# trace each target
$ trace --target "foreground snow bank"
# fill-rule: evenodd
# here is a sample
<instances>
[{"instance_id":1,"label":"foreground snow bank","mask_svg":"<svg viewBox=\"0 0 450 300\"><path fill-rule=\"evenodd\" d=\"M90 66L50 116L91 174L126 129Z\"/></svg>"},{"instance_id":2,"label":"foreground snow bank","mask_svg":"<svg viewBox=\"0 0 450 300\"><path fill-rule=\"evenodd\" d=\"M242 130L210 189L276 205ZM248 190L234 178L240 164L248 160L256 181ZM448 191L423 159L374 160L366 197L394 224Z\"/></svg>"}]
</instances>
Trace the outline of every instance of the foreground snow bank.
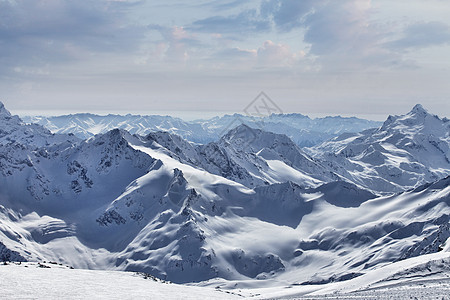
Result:
<instances>
[{"instance_id":1,"label":"foreground snow bank","mask_svg":"<svg viewBox=\"0 0 450 300\"><path fill-rule=\"evenodd\" d=\"M317 285L302 285L276 286L268 288L240 289L231 288L227 290L189 285L179 285L163 281L147 274L130 272L85 270L75 269L53 263L10 263L0 265L0 298L11 299L23 298L50 299L181 299L240 299L244 298L253 299L449 299L450 291L450 253L445 251L412 258L390 264L348 281Z\"/></svg>"},{"instance_id":2,"label":"foreground snow bank","mask_svg":"<svg viewBox=\"0 0 450 300\"><path fill-rule=\"evenodd\" d=\"M217 289L185 286L163 282L141 274L128 272L82 270L46 263L10 263L6 265L0 265L0 298L5 299L31 298L36 299L184 299L236 299L241 297L228 291L221 291Z\"/></svg>"}]
</instances>

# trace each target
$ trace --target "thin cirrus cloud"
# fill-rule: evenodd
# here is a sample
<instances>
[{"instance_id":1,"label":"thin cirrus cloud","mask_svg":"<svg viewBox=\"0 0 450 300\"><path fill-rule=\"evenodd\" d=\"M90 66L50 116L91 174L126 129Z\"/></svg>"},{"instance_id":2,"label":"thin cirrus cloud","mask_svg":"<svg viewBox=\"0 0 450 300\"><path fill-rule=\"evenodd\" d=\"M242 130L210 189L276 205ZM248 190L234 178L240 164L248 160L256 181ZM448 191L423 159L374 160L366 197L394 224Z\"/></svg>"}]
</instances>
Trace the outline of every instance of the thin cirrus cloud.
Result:
<instances>
[{"instance_id":1,"label":"thin cirrus cloud","mask_svg":"<svg viewBox=\"0 0 450 300\"><path fill-rule=\"evenodd\" d=\"M62 0L46 1L34 1L30 0L8 1L2 0L0 6L0 60L4 68L16 64L32 66L46 65L54 63L58 63L81 59L90 53L114 52L125 53L135 49L144 36L143 28L131 25L124 26L123 20L125 16L123 8L129 8L135 5L134 3L114 1L66 1Z\"/></svg>"},{"instance_id":2,"label":"thin cirrus cloud","mask_svg":"<svg viewBox=\"0 0 450 300\"><path fill-rule=\"evenodd\" d=\"M231 38L239 40L251 34L269 32L271 28L269 20L262 18L256 9L249 9L243 11L238 14L226 16L215 16L195 21L189 26L187 28L194 31L224 34Z\"/></svg>"},{"instance_id":3,"label":"thin cirrus cloud","mask_svg":"<svg viewBox=\"0 0 450 300\"><path fill-rule=\"evenodd\" d=\"M260 64L268 66L292 66L296 64L299 60L305 56L305 54L302 50L296 53L292 51L288 45L282 44L276 44L272 41L268 40L263 43L263 45L257 49L257 53L258 59Z\"/></svg>"},{"instance_id":4,"label":"thin cirrus cloud","mask_svg":"<svg viewBox=\"0 0 450 300\"><path fill-rule=\"evenodd\" d=\"M249 0L232 0L230 1L216 1L216 3L208 3L207 6L209 6L213 5L212 9L216 11L220 11L234 9L237 7L248 4L251 1Z\"/></svg>"},{"instance_id":5,"label":"thin cirrus cloud","mask_svg":"<svg viewBox=\"0 0 450 300\"><path fill-rule=\"evenodd\" d=\"M227 62L232 61L238 61L240 62L239 66L233 66L233 68L239 67L244 68L252 68L256 69L265 68L277 68L284 67L293 68L305 57L305 53L302 51L294 52L288 45L280 43L277 44L270 40L266 40L258 47L254 49L230 48L225 49L217 53L214 60L225 59Z\"/></svg>"},{"instance_id":6,"label":"thin cirrus cloud","mask_svg":"<svg viewBox=\"0 0 450 300\"><path fill-rule=\"evenodd\" d=\"M410 25L406 27L402 34L402 37L392 42L388 43L388 46L393 48L402 50L407 49L417 49L435 46L450 44L450 26L444 23L440 22L418 22Z\"/></svg>"},{"instance_id":7,"label":"thin cirrus cloud","mask_svg":"<svg viewBox=\"0 0 450 300\"><path fill-rule=\"evenodd\" d=\"M320 0L307 0L303 1L287 0L267 0L262 2L260 10L262 15L268 18L272 19L277 29L285 32L305 26L304 21L305 16L311 13L318 4L322 5L324 1Z\"/></svg>"}]
</instances>

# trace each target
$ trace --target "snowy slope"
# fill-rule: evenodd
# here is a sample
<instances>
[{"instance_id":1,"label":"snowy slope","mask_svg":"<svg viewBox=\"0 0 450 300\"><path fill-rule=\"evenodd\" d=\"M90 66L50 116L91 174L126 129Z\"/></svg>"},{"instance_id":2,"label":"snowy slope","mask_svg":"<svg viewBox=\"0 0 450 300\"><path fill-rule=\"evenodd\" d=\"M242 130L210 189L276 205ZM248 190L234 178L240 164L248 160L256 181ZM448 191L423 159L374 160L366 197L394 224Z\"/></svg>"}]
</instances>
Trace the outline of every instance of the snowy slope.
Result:
<instances>
[{"instance_id":1,"label":"snowy slope","mask_svg":"<svg viewBox=\"0 0 450 300\"><path fill-rule=\"evenodd\" d=\"M51 263L25 263L20 265L14 264L0 265L0 285L1 297L7 299L125 299L212 299L238 299L242 297L235 293L211 288L189 287L160 281L145 274L108 271L77 270Z\"/></svg>"},{"instance_id":2,"label":"snowy slope","mask_svg":"<svg viewBox=\"0 0 450 300\"><path fill-rule=\"evenodd\" d=\"M371 121L357 118L329 117L312 119L300 114L275 114L262 118L256 118L241 114L227 115L206 120L186 121L174 117L153 115L148 116L134 115L111 115L102 116L91 114L75 114L62 116L48 117L39 116L22 118L28 123L36 123L44 126L55 133L73 133L77 136L84 139L100 133L104 133L115 128L127 130L132 134L146 135L151 132L160 131L166 131L180 136L192 142L204 144L217 140L225 133L241 124L246 124L251 127L288 135L294 142L301 146L312 146L345 132L358 132L362 130L379 126L380 122Z\"/></svg>"},{"instance_id":3,"label":"snowy slope","mask_svg":"<svg viewBox=\"0 0 450 300\"><path fill-rule=\"evenodd\" d=\"M282 231L266 231L278 241L278 250L273 253L281 258L285 269L274 277L269 274L255 278L266 278L264 286L319 285L348 280L366 274L397 261L440 251L449 251L445 244L449 236L448 226L450 211L450 177L422 189L394 196L369 199L361 197L359 206L338 205L328 202L321 192L313 191L300 194L311 205L292 233L286 228ZM213 286L230 287L261 287L260 280L236 281L224 281L216 280L209 283ZM340 203L345 203L346 197L342 193ZM251 239L249 235L243 236L240 241ZM238 235L230 237L227 242L231 243ZM248 229L239 229L240 236Z\"/></svg>"},{"instance_id":4,"label":"snowy slope","mask_svg":"<svg viewBox=\"0 0 450 300\"><path fill-rule=\"evenodd\" d=\"M397 192L416 187L426 182L432 182L450 174L450 121L445 118L441 119L437 116L430 114L420 105L416 105L408 114L399 116L390 116L381 127L367 130L357 134L345 134L307 150L312 155L338 173L353 182L377 192Z\"/></svg>"},{"instance_id":5,"label":"snowy slope","mask_svg":"<svg viewBox=\"0 0 450 300\"><path fill-rule=\"evenodd\" d=\"M450 252L441 252L413 258L393 263L389 265L379 268L359 277L344 282L340 282L318 285L294 285L283 287L247 289L242 290L242 294L248 297L257 294L259 299L366 299L446 299L450 292Z\"/></svg>"}]
</instances>

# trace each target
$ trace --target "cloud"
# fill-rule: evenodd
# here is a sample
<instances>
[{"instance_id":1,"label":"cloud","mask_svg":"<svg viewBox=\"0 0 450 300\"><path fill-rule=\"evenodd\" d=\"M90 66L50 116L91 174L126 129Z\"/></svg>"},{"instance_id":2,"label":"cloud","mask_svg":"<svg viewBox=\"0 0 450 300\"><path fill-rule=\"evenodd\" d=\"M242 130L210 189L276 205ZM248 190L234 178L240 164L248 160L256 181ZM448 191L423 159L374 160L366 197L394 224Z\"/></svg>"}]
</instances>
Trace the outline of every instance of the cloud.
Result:
<instances>
[{"instance_id":1,"label":"cloud","mask_svg":"<svg viewBox=\"0 0 450 300\"><path fill-rule=\"evenodd\" d=\"M301 51L297 53L292 52L289 46L285 44L276 44L269 40L268 40L263 43L263 45L257 49L257 56L260 64L267 66L293 66L299 59L304 57L305 53Z\"/></svg>"},{"instance_id":2,"label":"cloud","mask_svg":"<svg viewBox=\"0 0 450 300\"><path fill-rule=\"evenodd\" d=\"M84 58L92 52L123 53L133 51L138 48L139 43L143 38L145 33L142 27L126 24L124 15L126 10L136 5L136 2L124 1L96 1L92 0L80 1L58 0L18 0L14 1L0 1L0 53L0 62L3 67L3 74L18 66L24 66L37 67L51 63L65 62Z\"/></svg>"},{"instance_id":3,"label":"cloud","mask_svg":"<svg viewBox=\"0 0 450 300\"><path fill-rule=\"evenodd\" d=\"M417 49L448 44L450 43L450 26L441 22L421 22L410 25L406 27L402 34L401 38L386 44L393 49L403 50L408 49Z\"/></svg>"},{"instance_id":4,"label":"cloud","mask_svg":"<svg viewBox=\"0 0 450 300\"><path fill-rule=\"evenodd\" d=\"M214 10L221 11L225 10L234 9L239 6L247 4L250 1L248 0L233 0L229 1L220 1L220 3L209 3L206 5L212 5Z\"/></svg>"},{"instance_id":5,"label":"cloud","mask_svg":"<svg viewBox=\"0 0 450 300\"><path fill-rule=\"evenodd\" d=\"M261 3L261 15L267 18L271 18L278 30L285 32L301 27L304 27L304 19L308 14L312 12L316 4L323 0L305 0L301 1L295 0L266 0Z\"/></svg>"},{"instance_id":6,"label":"cloud","mask_svg":"<svg viewBox=\"0 0 450 300\"><path fill-rule=\"evenodd\" d=\"M257 50L253 49L244 49L237 47L233 47L235 48L227 48L217 53L215 59L217 60L221 59L223 60L227 60L236 61L240 63L245 62L253 62L257 57Z\"/></svg>"},{"instance_id":7,"label":"cloud","mask_svg":"<svg viewBox=\"0 0 450 300\"><path fill-rule=\"evenodd\" d=\"M226 16L216 16L210 17L193 22L188 28L193 31L211 33L219 33L235 39L241 39L251 34L267 32L271 30L271 23L267 20L261 17L256 9L247 9L238 14Z\"/></svg>"},{"instance_id":8,"label":"cloud","mask_svg":"<svg viewBox=\"0 0 450 300\"><path fill-rule=\"evenodd\" d=\"M402 51L406 49L427 47L447 44L450 40L450 31L449 26L443 23L435 22L413 24L405 29L402 38L392 41L393 37L398 36L398 27L393 27L375 17L377 11L373 8L371 0L263 0L260 5L259 9L248 9L234 15L216 16L195 21L189 28L198 32L218 33L235 41L244 41L250 37L257 37L266 34L272 39L274 30L281 36L294 33L298 34L297 46L301 42L305 54L314 65L312 69L354 70L362 70L363 68L378 69L408 68L414 65L413 61L407 59ZM267 44L260 49L257 57L260 62L266 61L270 66L281 59L272 53L290 53L285 48ZM285 65L292 65L292 57L283 59ZM241 52L236 52L236 57L240 57Z\"/></svg>"},{"instance_id":9,"label":"cloud","mask_svg":"<svg viewBox=\"0 0 450 300\"><path fill-rule=\"evenodd\" d=\"M311 52L318 55L342 52L348 53L348 51L354 52L363 50L371 45L377 38L373 31L369 27L367 12L370 1L358 0L342 0L329 2L319 5L313 6L313 12L305 16L303 24L306 28L306 32L304 37L304 41L311 44ZM364 2L368 5L360 5Z\"/></svg>"},{"instance_id":10,"label":"cloud","mask_svg":"<svg viewBox=\"0 0 450 300\"><path fill-rule=\"evenodd\" d=\"M218 52L212 59L213 61L220 62L226 62L226 64L215 63L222 68L241 69L245 69L249 70L253 68L259 69L264 68L268 69L275 68L278 72L278 68L283 67L291 68L297 66L300 60L304 58L305 54L303 51L293 52L287 44L275 43L270 40L266 40L262 45L254 49L245 49L237 47L231 48L226 48Z\"/></svg>"},{"instance_id":11,"label":"cloud","mask_svg":"<svg viewBox=\"0 0 450 300\"><path fill-rule=\"evenodd\" d=\"M175 26L168 30L164 30L163 33L168 43L165 53L165 58L170 61L175 62L185 62L189 58L188 51L188 44L193 41L197 42L185 31L183 27Z\"/></svg>"},{"instance_id":12,"label":"cloud","mask_svg":"<svg viewBox=\"0 0 450 300\"><path fill-rule=\"evenodd\" d=\"M396 65L401 59L398 55L383 47L383 40L387 34L386 29L371 22L371 0L341 0L337 1L323 0L307 0L303 1L285 0L270 0L262 3L262 10L266 10L265 15L270 15L267 11L272 10L271 17L278 31L283 32L297 31L301 40L310 45L308 55L317 57L317 61L325 68L350 68L390 66Z\"/></svg>"},{"instance_id":13,"label":"cloud","mask_svg":"<svg viewBox=\"0 0 450 300\"><path fill-rule=\"evenodd\" d=\"M202 47L202 44L196 36L188 32L183 26L173 26L169 27L157 25L149 25L147 29L158 31L163 39L150 46L154 49L147 58L147 62L158 60L176 64L181 63L185 63L189 58L189 52L196 48Z\"/></svg>"}]
</instances>

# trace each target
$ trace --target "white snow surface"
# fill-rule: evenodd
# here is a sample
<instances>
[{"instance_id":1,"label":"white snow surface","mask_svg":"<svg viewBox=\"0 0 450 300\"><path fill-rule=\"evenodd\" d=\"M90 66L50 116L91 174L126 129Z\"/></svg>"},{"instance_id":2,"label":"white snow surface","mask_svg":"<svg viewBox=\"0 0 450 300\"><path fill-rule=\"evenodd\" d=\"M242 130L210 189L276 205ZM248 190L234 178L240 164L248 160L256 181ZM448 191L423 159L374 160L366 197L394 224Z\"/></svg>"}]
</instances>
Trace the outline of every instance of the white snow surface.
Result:
<instances>
[{"instance_id":1,"label":"white snow surface","mask_svg":"<svg viewBox=\"0 0 450 300\"><path fill-rule=\"evenodd\" d=\"M139 273L110 271L98 271L74 269L49 263L24 263L20 265L12 263L8 265L0 265L0 284L1 298L6 299L165 299L169 300L176 299L242 299L238 295L231 292L211 288L191 287L164 282L158 280Z\"/></svg>"}]
</instances>

